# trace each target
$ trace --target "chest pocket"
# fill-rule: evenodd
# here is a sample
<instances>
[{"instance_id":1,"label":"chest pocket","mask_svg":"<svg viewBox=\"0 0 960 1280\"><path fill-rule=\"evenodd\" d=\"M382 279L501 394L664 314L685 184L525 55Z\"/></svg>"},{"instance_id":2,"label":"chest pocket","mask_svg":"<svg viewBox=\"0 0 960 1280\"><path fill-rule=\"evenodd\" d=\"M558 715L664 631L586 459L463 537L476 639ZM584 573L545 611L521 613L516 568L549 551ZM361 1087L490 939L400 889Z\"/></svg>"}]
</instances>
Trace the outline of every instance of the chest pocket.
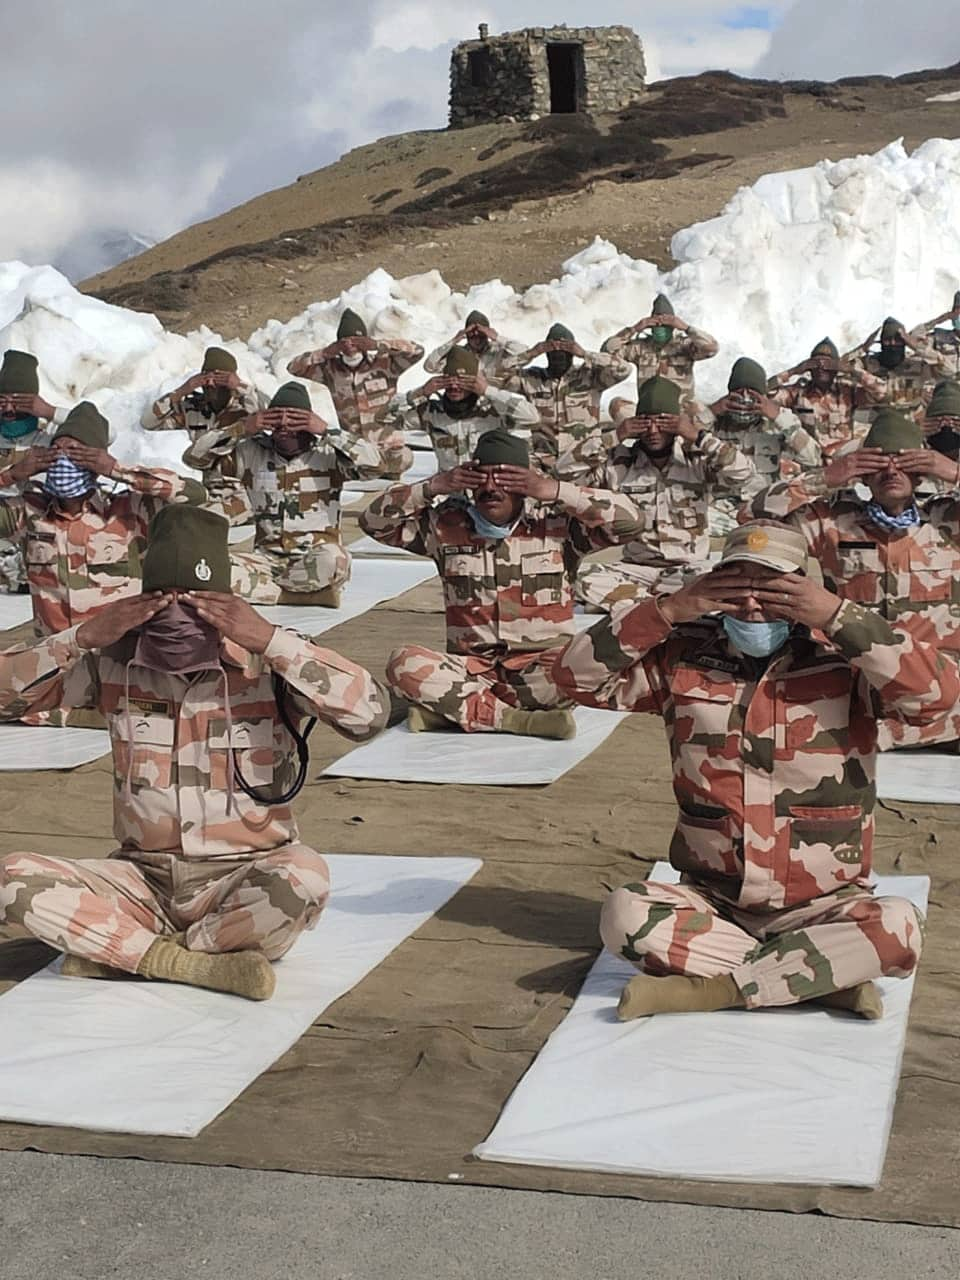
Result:
<instances>
[{"instance_id":1,"label":"chest pocket","mask_svg":"<svg viewBox=\"0 0 960 1280\"><path fill-rule=\"evenodd\" d=\"M909 591L911 604L922 607L928 604L950 602L960 590L960 555L941 548L916 549L910 559L910 584Z\"/></svg>"},{"instance_id":2,"label":"chest pocket","mask_svg":"<svg viewBox=\"0 0 960 1280\"><path fill-rule=\"evenodd\" d=\"M55 541L52 537L48 539L33 535L27 538L25 558L28 565L45 566L53 566L57 559L57 550Z\"/></svg>"},{"instance_id":3,"label":"chest pocket","mask_svg":"<svg viewBox=\"0 0 960 1280\"><path fill-rule=\"evenodd\" d=\"M875 604L883 594L884 561L878 546L856 546L839 543L837 550L839 575L837 583L840 596L858 603Z\"/></svg>"},{"instance_id":4,"label":"chest pocket","mask_svg":"<svg viewBox=\"0 0 960 1280\"><path fill-rule=\"evenodd\" d=\"M87 545L87 566L91 574L111 579L125 579L131 577L131 563L129 535L122 539L103 530L99 530L91 533Z\"/></svg>"},{"instance_id":5,"label":"chest pocket","mask_svg":"<svg viewBox=\"0 0 960 1280\"><path fill-rule=\"evenodd\" d=\"M164 789L171 787L173 758L175 743L175 720L169 716L142 713L133 708L129 716L122 710L110 716L110 730L114 756L116 777L122 787L129 775L132 787Z\"/></svg>"},{"instance_id":6,"label":"chest pocket","mask_svg":"<svg viewBox=\"0 0 960 1280\"><path fill-rule=\"evenodd\" d=\"M849 667L839 666L814 668L775 681L775 758L792 760L801 754L845 754L848 744L852 679Z\"/></svg>"},{"instance_id":7,"label":"chest pocket","mask_svg":"<svg viewBox=\"0 0 960 1280\"><path fill-rule=\"evenodd\" d=\"M722 749L731 731L733 715L741 684L729 673L690 666L678 666L670 676L670 689L674 706L674 748L682 753L693 740L699 748Z\"/></svg>"},{"instance_id":8,"label":"chest pocket","mask_svg":"<svg viewBox=\"0 0 960 1280\"><path fill-rule=\"evenodd\" d=\"M706 526L705 513L702 509L703 505L692 488L677 484L668 487L667 498L669 505L669 524L689 532Z\"/></svg>"},{"instance_id":9,"label":"chest pocket","mask_svg":"<svg viewBox=\"0 0 960 1280\"><path fill-rule=\"evenodd\" d=\"M546 550L524 554L521 558L522 591L522 600L524 608L534 608L546 604L561 603L563 596L565 566L564 566L562 554L559 550Z\"/></svg>"},{"instance_id":10,"label":"chest pocket","mask_svg":"<svg viewBox=\"0 0 960 1280\"><path fill-rule=\"evenodd\" d=\"M269 789L273 783L275 770L274 725L272 718L234 720L228 737L226 721L219 716L209 720L207 740L210 766L210 788L216 790L227 790L234 759L244 780L252 787Z\"/></svg>"}]
</instances>

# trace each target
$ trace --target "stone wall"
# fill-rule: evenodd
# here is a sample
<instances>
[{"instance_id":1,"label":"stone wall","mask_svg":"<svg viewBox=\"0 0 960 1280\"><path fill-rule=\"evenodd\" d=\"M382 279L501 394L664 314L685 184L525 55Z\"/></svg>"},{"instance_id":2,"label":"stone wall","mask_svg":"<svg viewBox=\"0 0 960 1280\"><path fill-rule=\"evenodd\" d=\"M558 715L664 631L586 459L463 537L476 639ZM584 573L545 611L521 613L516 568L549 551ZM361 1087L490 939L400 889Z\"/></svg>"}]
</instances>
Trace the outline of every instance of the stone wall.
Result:
<instances>
[{"instance_id":1,"label":"stone wall","mask_svg":"<svg viewBox=\"0 0 960 1280\"><path fill-rule=\"evenodd\" d=\"M574 28L532 28L495 37L462 42L451 54L449 126L460 127L504 118L529 119L551 114L551 97L547 47L556 44L577 46L577 110L593 115L621 110L644 93L646 68L640 39L629 27Z\"/></svg>"}]
</instances>

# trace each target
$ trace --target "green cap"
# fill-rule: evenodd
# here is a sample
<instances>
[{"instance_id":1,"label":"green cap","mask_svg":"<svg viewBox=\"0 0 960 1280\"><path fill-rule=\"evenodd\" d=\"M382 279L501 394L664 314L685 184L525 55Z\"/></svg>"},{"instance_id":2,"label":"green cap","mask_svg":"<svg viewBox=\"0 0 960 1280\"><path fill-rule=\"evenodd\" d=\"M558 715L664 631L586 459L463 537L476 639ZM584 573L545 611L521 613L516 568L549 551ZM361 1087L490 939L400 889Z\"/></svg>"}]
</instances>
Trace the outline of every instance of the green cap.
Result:
<instances>
[{"instance_id":1,"label":"green cap","mask_svg":"<svg viewBox=\"0 0 960 1280\"><path fill-rule=\"evenodd\" d=\"M109 442L109 423L92 402L84 401L72 408L64 421L58 428L54 435L54 440L64 437L72 438L87 446L97 449L107 449Z\"/></svg>"},{"instance_id":2,"label":"green cap","mask_svg":"<svg viewBox=\"0 0 960 1280\"><path fill-rule=\"evenodd\" d=\"M220 347L210 347L205 351L201 372L205 373L220 372L236 373L238 368L236 359L231 353Z\"/></svg>"},{"instance_id":3,"label":"green cap","mask_svg":"<svg viewBox=\"0 0 960 1280\"><path fill-rule=\"evenodd\" d=\"M269 409L285 408L312 411L312 407L308 392L303 384L295 381L289 381L279 387L269 404Z\"/></svg>"},{"instance_id":4,"label":"green cap","mask_svg":"<svg viewBox=\"0 0 960 1280\"><path fill-rule=\"evenodd\" d=\"M956 380L948 379L937 383L930 402L926 409L926 418L949 417L960 418L960 384Z\"/></svg>"},{"instance_id":5,"label":"green cap","mask_svg":"<svg viewBox=\"0 0 960 1280\"><path fill-rule=\"evenodd\" d=\"M877 448L888 454L896 453L901 450L910 450L922 448L925 443L920 425L904 414L891 407L881 407L877 412L867 434L862 443L862 448Z\"/></svg>"},{"instance_id":6,"label":"green cap","mask_svg":"<svg viewBox=\"0 0 960 1280\"><path fill-rule=\"evenodd\" d=\"M681 411L680 405L681 393L679 386L663 376L655 376L643 382L640 387L634 416L655 415L679 415Z\"/></svg>"},{"instance_id":7,"label":"green cap","mask_svg":"<svg viewBox=\"0 0 960 1280\"><path fill-rule=\"evenodd\" d=\"M547 334L547 341L575 342L574 335L570 329L560 323L555 323L550 329Z\"/></svg>"},{"instance_id":8,"label":"green cap","mask_svg":"<svg viewBox=\"0 0 960 1280\"><path fill-rule=\"evenodd\" d=\"M652 307L651 315L655 316L670 315L674 314L673 307L670 301L665 294L661 293L655 297Z\"/></svg>"},{"instance_id":9,"label":"green cap","mask_svg":"<svg viewBox=\"0 0 960 1280\"><path fill-rule=\"evenodd\" d=\"M825 337L816 344L811 351L811 358L824 356L837 360L839 357L839 351L835 343L829 337Z\"/></svg>"},{"instance_id":10,"label":"green cap","mask_svg":"<svg viewBox=\"0 0 960 1280\"><path fill-rule=\"evenodd\" d=\"M37 358L31 354L13 349L8 349L4 354L0 371L0 394L21 395L39 395L38 363Z\"/></svg>"},{"instance_id":11,"label":"green cap","mask_svg":"<svg viewBox=\"0 0 960 1280\"><path fill-rule=\"evenodd\" d=\"M525 441L512 434L506 428L500 427L483 434L479 439L474 450L473 458L480 466L511 465L526 468L530 465L529 447Z\"/></svg>"},{"instance_id":12,"label":"green cap","mask_svg":"<svg viewBox=\"0 0 960 1280\"><path fill-rule=\"evenodd\" d=\"M758 362L746 357L741 357L733 365L728 384L728 391L747 389L755 391L763 395L767 395L767 378L765 370Z\"/></svg>"},{"instance_id":13,"label":"green cap","mask_svg":"<svg viewBox=\"0 0 960 1280\"><path fill-rule=\"evenodd\" d=\"M448 352L444 365L444 376L451 377L461 375L475 378L479 372L479 360L476 354L468 348L456 346Z\"/></svg>"},{"instance_id":14,"label":"green cap","mask_svg":"<svg viewBox=\"0 0 960 1280\"><path fill-rule=\"evenodd\" d=\"M903 327L901 322L897 319L893 317L887 317L882 326L880 336L881 340L900 337L900 332Z\"/></svg>"},{"instance_id":15,"label":"green cap","mask_svg":"<svg viewBox=\"0 0 960 1280\"><path fill-rule=\"evenodd\" d=\"M485 314L478 310L472 310L467 316L464 325L465 330L475 326L490 327L490 323L489 319Z\"/></svg>"},{"instance_id":16,"label":"green cap","mask_svg":"<svg viewBox=\"0 0 960 1280\"><path fill-rule=\"evenodd\" d=\"M228 521L217 513L203 508L177 504L163 506L153 518L149 526L147 546L142 565L142 590L146 592L173 590L211 591L225 593L231 592L231 570L228 543Z\"/></svg>"},{"instance_id":17,"label":"green cap","mask_svg":"<svg viewBox=\"0 0 960 1280\"><path fill-rule=\"evenodd\" d=\"M342 314L337 331L337 339L340 340L351 337L368 337L367 327L361 317L353 309L347 308Z\"/></svg>"}]
</instances>

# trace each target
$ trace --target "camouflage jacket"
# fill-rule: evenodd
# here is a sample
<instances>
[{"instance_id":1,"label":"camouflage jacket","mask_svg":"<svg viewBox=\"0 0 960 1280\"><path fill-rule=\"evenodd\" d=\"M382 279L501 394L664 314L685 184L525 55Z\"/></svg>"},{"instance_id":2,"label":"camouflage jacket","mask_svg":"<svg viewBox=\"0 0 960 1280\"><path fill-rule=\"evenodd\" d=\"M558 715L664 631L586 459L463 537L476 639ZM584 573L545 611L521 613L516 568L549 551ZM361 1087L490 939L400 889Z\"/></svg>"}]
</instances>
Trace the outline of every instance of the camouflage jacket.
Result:
<instances>
[{"instance_id":1,"label":"camouflage jacket","mask_svg":"<svg viewBox=\"0 0 960 1280\"><path fill-rule=\"evenodd\" d=\"M960 698L960 668L906 632L894 631L882 617L845 600L824 633L798 631L767 664L740 655L728 642L720 619L709 617L672 629L653 600L615 605L610 617L574 639L558 659L553 673L563 693L581 703L610 709L657 713L664 718L673 764L673 786L680 813L670 849L671 864L744 910L766 912L806 903L850 883L864 883L870 872L874 827L877 718L883 716L920 724L942 717Z\"/></svg>"},{"instance_id":2,"label":"camouflage jacket","mask_svg":"<svg viewBox=\"0 0 960 1280\"><path fill-rule=\"evenodd\" d=\"M838 596L872 608L892 624L909 627L917 638L960 653L960 492L934 496L919 502L920 525L893 531L882 528L868 518L866 504L853 490L828 491L820 468L789 482L777 484L756 496L740 515L743 520L766 516L778 519L802 532L826 579Z\"/></svg>"},{"instance_id":3,"label":"camouflage jacket","mask_svg":"<svg viewBox=\"0 0 960 1280\"><path fill-rule=\"evenodd\" d=\"M501 338L490 341L486 350L478 356L480 371L489 382L495 385L502 379L504 361L514 360L524 354L526 348L523 344ZM447 355L458 344L452 340L437 348L426 356L423 365L425 372L433 375L442 374Z\"/></svg>"},{"instance_id":4,"label":"camouflage jacket","mask_svg":"<svg viewBox=\"0 0 960 1280\"><path fill-rule=\"evenodd\" d=\"M779 404L792 411L805 429L818 443L824 455L828 456L852 439L862 439L870 425L862 413L856 421L855 412L883 402L887 393L886 383L864 370L854 382L839 374L832 387L826 390L815 388L809 379L792 380L790 372L777 375L778 388L771 392L771 397Z\"/></svg>"},{"instance_id":5,"label":"camouflage jacket","mask_svg":"<svg viewBox=\"0 0 960 1280\"><path fill-rule=\"evenodd\" d=\"M109 602L139 592L141 559L151 518L166 503L202 504L206 496L203 485L167 470L116 466L110 478L130 486L127 492L110 493L98 487L86 500L80 512L70 516L39 486L29 486L18 496L0 498L0 537L22 540L34 615L34 629L38 635L55 634L81 622ZM0 485L9 482L9 472L0 472Z\"/></svg>"},{"instance_id":6,"label":"camouflage jacket","mask_svg":"<svg viewBox=\"0 0 960 1280\"><path fill-rule=\"evenodd\" d=\"M315 437L315 446L288 459L276 451L265 436L246 437L239 424L224 430L212 430L199 437L184 455L184 463L205 473L221 458L227 458L238 475L252 506L256 528L255 548L285 557L299 558L320 542L340 538L340 493L346 480L377 475L382 461L376 443L336 429Z\"/></svg>"},{"instance_id":7,"label":"camouflage jacket","mask_svg":"<svg viewBox=\"0 0 960 1280\"><path fill-rule=\"evenodd\" d=\"M125 856L165 852L207 861L246 854L257 855L300 838L289 806L259 804L244 793L234 777L233 760L247 784L266 795L283 794L297 774L298 759L295 744L278 713L271 676L276 672L286 682L286 705L294 724L314 715L352 739L362 741L376 734L386 721L390 698L365 669L293 632L277 628L263 655L252 654L226 639L221 646L221 666L184 680L134 663L135 639L129 636L109 649L88 654L77 645L77 627L0 656L0 718L7 720L65 704L97 706L108 720L114 763L114 833ZM229 698L232 727L228 730L224 696Z\"/></svg>"},{"instance_id":8,"label":"camouflage jacket","mask_svg":"<svg viewBox=\"0 0 960 1280\"><path fill-rule=\"evenodd\" d=\"M642 525L641 535L626 546L623 560L634 564L689 563L707 560L710 548L708 521L714 486L719 484L730 490L743 490L756 477L753 463L733 444L704 429L695 443L675 437L672 453L662 468L652 461L636 440L624 434L622 426L618 431L621 441L610 452L606 463L589 472L580 482L627 494L635 505Z\"/></svg>"},{"instance_id":9,"label":"camouflage jacket","mask_svg":"<svg viewBox=\"0 0 960 1280\"><path fill-rule=\"evenodd\" d=\"M638 385L655 376L665 377L678 385L685 396L692 397L694 393L694 366L696 362L716 356L719 348L715 339L705 332L692 327L683 334L673 337L667 344L659 346L649 337L612 336L603 345L602 351L624 358L637 368Z\"/></svg>"},{"instance_id":10,"label":"camouflage jacket","mask_svg":"<svg viewBox=\"0 0 960 1280\"><path fill-rule=\"evenodd\" d=\"M755 476L745 487L730 494L723 488L717 496L750 497L778 479L789 479L810 467L819 466L822 460L821 448L812 435L801 426L797 417L791 410L783 408L774 422L765 421L762 425L745 429L735 425L724 415L715 418L708 409L698 420L711 423L718 438L734 444L754 464Z\"/></svg>"},{"instance_id":11,"label":"camouflage jacket","mask_svg":"<svg viewBox=\"0 0 960 1280\"><path fill-rule=\"evenodd\" d=\"M920 349L917 353L908 349L904 361L893 370L887 370L875 355L866 355L859 349L847 357L855 370L872 375L885 385L884 403L916 415L923 411L937 381L950 376L950 361L947 355L937 350L932 341L923 332L913 331L910 336Z\"/></svg>"},{"instance_id":12,"label":"camouflage jacket","mask_svg":"<svg viewBox=\"0 0 960 1280\"><path fill-rule=\"evenodd\" d=\"M361 527L378 541L435 559L445 594L447 652L491 658L507 658L562 645L573 632L573 582L583 555L628 541L640 533L640 518L626 496L561 483L558 502L545 505L527 497L517 525L508 537L494 542L476 534L464 497L457 495L434 505L425 484L393 486L377 497L360 518Z\"/></svg>"},{"instance_id":13,"label":"camouflage jacket","mask_svg":"<svg viewBox=\"0 0 960 1280\"><path fill-rule=\"evenodd\" d=\"M524 397L495 387L488 387L486 393L478 399L475 412L468 417L454 419L444 410L442 397L425 397L418 389L397 397L391 402L388 421L407 428L424 430L428 433L435 452L440 470L449 470L470 460L479 439L484 433L501 426L520 438L530 441L532 428L539 420L536 410Z\"/></svg>"},{"instance_id":14,"label":"camouflage jacket","mask_svg":"<svg viewBox=\"0 0 960 1280\"><path fill-rule=\"evenodd\" d=\"M601 413L601 393L632 375L631 365L618 356L601 353L588 353L588 357L560 378L550 378L546 367L530 366L520 369L518 360L509 361L504 367L503 386L524 395L539 415L539 422L533 433L533 450L550 471L556 459L585 437L596 435Z\"/></svg>"},{"instance_id":15,"label":"camouflage jacket","mask_svg":"<svg viewBox=\"0 0 960 1280\"><path fill-rule=\"evenodd\" d=\"M358 368L350 369L336 356L329 358L319 352L307 352L291 360L286 368L290 374L323 383L330 392L341 428L363 436L378 430L391 400L395 395L399 376L423 357L423 349L420 345L401 339L378 342L375 349L367 353Z\"/></svg>"}]
</instances>

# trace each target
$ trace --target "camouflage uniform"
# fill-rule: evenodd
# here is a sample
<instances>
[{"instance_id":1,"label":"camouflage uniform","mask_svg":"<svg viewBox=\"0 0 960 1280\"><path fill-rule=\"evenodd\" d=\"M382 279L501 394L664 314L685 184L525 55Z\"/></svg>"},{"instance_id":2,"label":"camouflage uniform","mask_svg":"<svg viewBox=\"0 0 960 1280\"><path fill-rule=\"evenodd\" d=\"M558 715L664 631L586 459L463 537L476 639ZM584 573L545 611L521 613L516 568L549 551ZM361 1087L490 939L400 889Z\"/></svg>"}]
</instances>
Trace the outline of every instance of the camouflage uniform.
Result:
<instances>
[{"instance_id":1,"label":"camouflage uniform","mask_svg":"<svg viewBox=\"0 0 960 1280\"><path fill-rule=\"evenodd\" d=\"M741 656L728 642L720 620L712 617L671 628L654 600L615 606L611 616L571 642L554 668L560 689L585 705L658 714L664 718L673 764L673 786L681 814L670 848L670 862L685 876L681 885L635 884L611 894L602 911L601 933L608 948L656 974L681 973L708 976L731 973L748 1007L783 1005L845 989L883 974L903 977L915 968L921 948L922 918L906 899L874 897L869 885L874 827L877 716L884 715L919 725L942 716L960 699L960 673L955 665L861 606L845 600L823 634L799 629L767 665Z\"/></svg>"},{"instance_id":2,"label":"camouflage uniform","mask_svg":"<svg viewBox=\"0 0 960 1280\"><path fill-rule=\"evenodd\" d=\"M98 488L85 498L82 510L72 516L39 486L31 485L15 497L0 497L0 536L15 538L24 544L36 635L54 634L84 621L106 604L140 591L140 563L151 518L162 505L174 502L202 505L206 495L203 485L167 470L116 465L109 479L131 486L127 492L110 493ZM0 488L11 484L9 469L0 472Z\"/></svg>"},{"instance_id":3,"label":"camouflage uniform","mask_svg":"<svg viewBox=\"0 0 960 1280\"><path fill-rule=\"evenodd\" d=\"M5 720L78 698L99 706L110 726L114 761L114 832L121 846L105 860L79 860L19 852L0 860L0 927L15 935L31 934L55 947L133 973L158 935L186 932L184 945L197 952L261 949L271 960L284 955L301 931L315 925L328 895L329 876L322 856L302 843L289 806L257 804L235 784L232 760L253 788L281 795L298 771L294 741L278 715L272 680L274 671L285 681L287 706L295 722L315 715L355 740L366 740L386 722L387 695L364 669L292 632L277 628L263 655L250 654L226 639L221 646L222 665L186 680L132 663L135 640L130 637L84 661L74 628L24 649L0 655L0 707ZM225 684L232 719L225 717Z\"/></svg>"},{"instance_id":4,"label":"camouflage uniform","mask_svg":"<svg viewBox=\"0 0 960 1280\"><path fill-rule=\"evenodd\" d=\"M230 397L225 408L218 413L206 413L196 407L190 396L175 401L171 395L161 396L144 415L140 425L147 431L187 430L192 444L202 435L212 430L222 430L255 413L265 406L265 399L253 388L243 384L240 388L230 390ZM226 517L232 525L243 525L251 520L251 509L240 478L230 470L229 459L208 470L203 478L208 497L204 506Z\"/></svg>"},{"instance_id":5,"label":"camouflage uniform","mask_svg":"<svg viewBox=\"0 0 960 1280\"><path fill-rule=\"evenodd\" d=\"M780 405L792 411L806 430L818 443L827 458L843 445L863 438L869 426L865 415L855 418L856 411L884 402L888 389L884 381L863 370L854 382L840 373L830 388L822 389L815 386L809 378L792 381L794 375L788 372L777 375L778 387L771 391L771 397Z\"/></svg>"},{"instance_id":6,"label":"camouflage uniform","mask_svg":"<svg viewBox=\"0 0 960 1280\"><path fill-rule=\"evenodd\" d=\"M919 419L937 381L950 375L950 361L948 356L938 350L928 336L921 331L914 331L909 335L919 349L915 352L908 349L904 359L895 369L887 370L875 355L868 355L859 349L845 357L856 371L868 374L884 384L884 400L886 405L906 412ZM858 418L868 422L871 416L866 410L858 409Z\"/></svg>"},{"instance_id":7,"label":"camouflage uniform","mask_svg":"<svg viewBox=\"0 0 960 1280\"><path fill-rule=\"evenodd\" d=\"M614 336L604 341L602 351L623 358L636 367L638 386L653 376L662 376L677 384L686 399L694 396L694 366L696 362L716 356L719 349L717 341L706 332L690 327L683 335L676 335L666 344L658 345L649 337Z\"/></svg>"},{"instance_id":8,"label":"camouflage uniform","mask_svg":"<svg viewBox=\"0 0 960 1280\"><path fill-rule=\"evenodd\" d=\"M713 486L720 483L731 489L746 487L754 476L753 463L730 442L721 440L711 432L703 429L695 443L676 437L668 460L662 467L655 464L636 440L626 435L611 452L606 466L591 473L584 482L627 494L634 503L642 521L641 536L626 546L622 562L592 565L582 570L575 586L578 600L604 609L621 600L642 598L657 583L659 589L677 589L688 575L699 575L709 568L710 537L708 525Z\"/></svg>"},{"instance_id":9,"label":"camouflage uniform","mask_svg":"<svg viewBox=\"0 0 960 1280\"><path fill-rule=\"evenodd\" d=\"M599 427L602 393L632 375L631 366L619 356L600 353L588 353L581 363L559 377L551 377L546 368L535 366L521 368L519 359L515 358L504 365L503 382L506 388L522 394L535 408L540 420L533 432L532 451L545 471L562 479L579 481L579 474L559 471L559 461L570 457L572 448L579 443L591 442L596 450L603 451L603 438Z\"/></svg>"},{"instance_id":10,"label":"camouflage uniform","mask_svg":"<svg viewBox=\"0 0 960 1280\"><path fill-rule=\"evenodd\" d=\"M777 484L757 496L743 512L741 518L774 517L802 532L811 554L819 563L829 587L839 596L871 609L899 629L909 629L914 638L951 654L960 663L960 493L956 492L919 501L920 525L893 531L874 523L867 513L867 504L851 490L830 493L818 468L790 482ZM881 748L951 740L960 737L960 710L957 706L943 721L913 725L897 718L884 722L880 736Z\"/></svg>"},{"instance_id":11,"label":"camouflage uniform","mask_svg":"<svg viewBox=\"0 0 960 1280\"><path fill-rule=\"evenodd\" d=\"M327 357L320 351L304 353L289 362L287 368L291 374L323 383L330 392L341 428L369 440L378 447L382 462L381 475L396 479L412 465L413 457L396 426L384 421L389 404L395 395L399 376L423 357L423 346L404 340L378 341L375 349L365 353L361 364L352 369L342 363L339 356Z\"/></svg>"},{"instance_id":12,"label":"camouflage uniform","mask_svg":"<svg viewBox=\"0 0 960 1280\"><path fill-rule=\"evenodd\" d=\"M342 544L340 494L345 480L379 474L380 454L374 441L335 429L315 438L314 447L287 459L270 445L269 437L246 437L241 423L223 430L212 430L199 437L184 455L184 463L205 473L224 457L238 475L252 507L256 528L254 553L233 552L231 558L233 568L232 585L235 593L262 605L276 604L283 591L307 593L344 585L350 578L351 557Z\"/></svg>"},{"instance_id":13,"label":"camouflage uniform","mask_svg":"<svg viewBox=\"0 0 960 1280\"><path fill-rule=\"evenodd\" d=\"M715 418L708 409L697 417L705 425L710 425L720 439L734 444L754 465L755 475L742 490L720 496L729 500L735 512L744 497L748 498L780 479L788 479L811 467L820 466L822 459L821 448L812 435L801 425L798 416L789 409L783 408L773 423L765 419L759 425L743 428L736 425L725 414Z\"/></svg>"},{"instance_id":14,"label":"camouflage uniform","mask_svg":"<svg viewBox=\"0 0 960 1280\"><path fill-rule=\"evenodd\" d=\"M573 583L581 559L586 553L626 542L641 532L638 514L627 497L561 482L558 501L546 505L527 497L517 524L510 536L495 542L477 536L464 500L456 495L434 506L426 485L396 485L377 497L360 518L361 527L380 542L434 558L440 574L445 595L447 651L445 655L420 646L403 646L392 652L387 669L388 684L402 696L458 723L467 731L496 730L506 708L544 709L563 704L550 675L554 659L573 631Z\"/></svg>"},{"instance_id":15,"label":"camouflage uniform","mask_svg":"<svg viewBox=\"0 0 960 1280\"><path fill-rule=\"evenodd\" d=\"M481 435L501 425L522 440L530 441L532 428L540 421L536 409L522 396L494 387L488 387L487 391L478 399L474 411L469 416L454 418L444 408L442 396L425 396L417 389L396 397L389 407L390 419L410 429L419 429L428 432L436 456L439 470L449 470L469 462Z\"/></svg>"},{"instance_id":16,"label":"camouflage uniform","mask_svg":"<svg viewBox=\"0 0 960 1280\"><path fill-rule=\"evenodd\" d=\"M482 352L475 353L478 359L480 372L490 384L496 385L504 376L503 369L504 363L523 355L526 349L523 344L499 338L489 341L487 348ZM423 368L428 374L435 375L443 374L447 356L459 343L455 340L451 340L432 351L424 360Z\"/></svg>"},{"instance_id":17,"label":"camouflage uniform","mask_svg":"<svg viewBox=\"0 0 960 1280\"><path fill-rule=\"evenodd\" d=\"M19 494L20 487L12 480L3 481L3 477L30 449L38 447L49 447L51 438L42 426L35 431L12 442L0 435L0 503ZM0 536L0 593L17 593L27 585L28 580L22 545L17 540Z\"/></svg>"}]
</instances>

